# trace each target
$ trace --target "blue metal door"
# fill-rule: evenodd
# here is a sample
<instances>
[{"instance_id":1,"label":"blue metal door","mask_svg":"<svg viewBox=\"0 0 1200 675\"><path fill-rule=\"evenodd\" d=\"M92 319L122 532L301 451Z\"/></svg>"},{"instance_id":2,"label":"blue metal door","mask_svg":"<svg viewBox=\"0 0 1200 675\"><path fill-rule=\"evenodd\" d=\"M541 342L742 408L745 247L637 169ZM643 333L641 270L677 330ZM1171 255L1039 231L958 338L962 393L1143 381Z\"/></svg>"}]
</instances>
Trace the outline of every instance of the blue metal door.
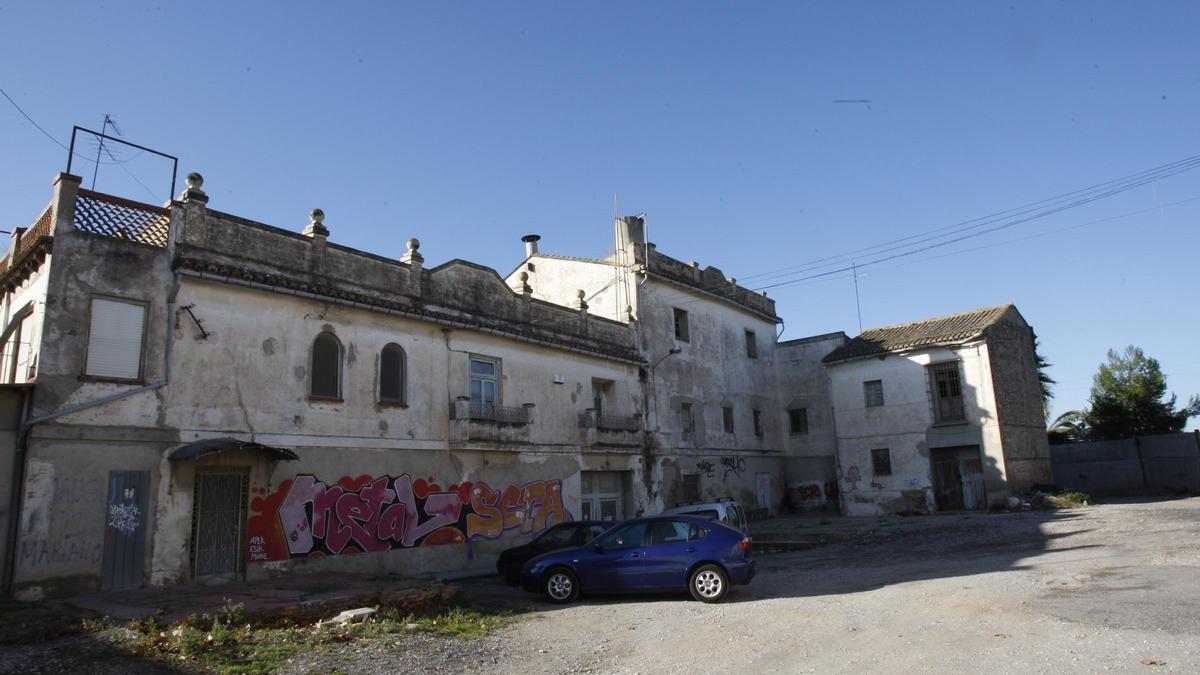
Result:
<instances>
[{"instance_id":1,"label":"blue metal door","mask_svg":"<svg viewBox=\"0 0 1200 675\"><path fill-rule=\"evenodd\" d=\"M105 516L106 520L103 551L101 586L104 590L135 588L142 585L145 553L145 535L149 490L149 471L109 471L109 489Z\"/></svg>"}]
</instances>

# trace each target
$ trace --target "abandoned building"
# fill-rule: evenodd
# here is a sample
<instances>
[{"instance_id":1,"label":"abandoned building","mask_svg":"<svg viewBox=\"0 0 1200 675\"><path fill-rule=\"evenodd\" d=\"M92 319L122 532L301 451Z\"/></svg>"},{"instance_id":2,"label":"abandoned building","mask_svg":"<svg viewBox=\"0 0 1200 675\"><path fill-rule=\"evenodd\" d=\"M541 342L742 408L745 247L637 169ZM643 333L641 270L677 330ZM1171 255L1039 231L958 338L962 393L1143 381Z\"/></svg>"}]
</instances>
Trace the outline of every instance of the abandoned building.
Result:
<instances>
[{"instance_id":1,"label":"abandoned building","mask_svg":"<svg viewBox=\"0 0 1200 675\"><path fill-rule=\"evenodd\" d=\"M13 469L0 482L0 552L7 592L29 598L149 585L222 582L297 572L427 573L489 567L495 553L563 519L622 519L698 499L736 498L766 514L794 505L841 506L851 513L978 506L1049 473L1029 328L1011 306L955 324L957 333L880 328L848 341L842 332L779 343L774 302L713 268L674 260L646 240L644 217L617 218L611 255L594 259L541 254L537 235L525 236L523 261L504 279L492 269L456 259L427 269L416 239L393 259L331 242L338 228L317 209L289 229L213 210L197 173L179 197L162 208L83 189L77 176L59 174L50 203L30 228L16 228L0 270L3 358L0 362L0 462ZM952 492L953 475L971 485L972 446L983 464L983 486ZM884 406L863 406L864 381L881 383ZM888 474L867 470L880 447L891 452ZM957 381L940 374L946 363L956 363Z\"/></svg>"},{"instance_id":2,"label":"abandoned building","mask_svg":"<svg viewBox=\"0 0 1200 675\"><path fill-rule=\"evenodd\" d=\"M925 513L937 510L980 509L1037 485L1053 483L1032 331L1014 305L1005 305L899 325L867 330L824 356L834 410L843 510L852 516L888 513Z\"/></svg>"}]
</instances>

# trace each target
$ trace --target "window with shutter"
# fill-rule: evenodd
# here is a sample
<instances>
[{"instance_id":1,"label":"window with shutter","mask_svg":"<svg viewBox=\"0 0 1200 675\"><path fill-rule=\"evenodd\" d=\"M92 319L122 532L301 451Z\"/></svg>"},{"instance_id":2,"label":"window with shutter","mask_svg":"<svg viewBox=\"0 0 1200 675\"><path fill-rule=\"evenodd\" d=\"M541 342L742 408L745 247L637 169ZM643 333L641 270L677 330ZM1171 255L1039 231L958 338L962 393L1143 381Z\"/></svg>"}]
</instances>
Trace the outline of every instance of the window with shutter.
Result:
<instances>
[{"instance_id":1,"label":"window with shutter","mask_svg":"<svg viewBox=\"0 0 1200 675\"><path fill-rule=\"evenodd\" d=\"M131 380L138 380L141 376L142 348L146 309L145 304L96 297L92 299L85 373L91 377Z\"/></svg>"},{"instance_id":2,"label":"window with shutter","mask_svg":"<svg viewBox=\"0 0 1200 675\"><path fill-rule=\"evenodd\" d=\"M340 379L341 375L341 361L342 351L340 343L332 333L323 332L314 339L312 350L311 367L310 396L314 398L337 400L341 399Z\"/></svg>"}]
</instances>

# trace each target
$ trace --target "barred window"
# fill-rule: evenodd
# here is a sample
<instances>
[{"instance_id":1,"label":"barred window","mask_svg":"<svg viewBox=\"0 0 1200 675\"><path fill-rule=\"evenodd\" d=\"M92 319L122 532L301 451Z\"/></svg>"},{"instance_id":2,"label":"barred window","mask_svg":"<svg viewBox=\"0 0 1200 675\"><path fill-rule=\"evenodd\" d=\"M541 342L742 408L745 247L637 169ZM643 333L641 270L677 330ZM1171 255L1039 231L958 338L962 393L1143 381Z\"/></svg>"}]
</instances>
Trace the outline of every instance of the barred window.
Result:
<instances>
[{"instance_id":1,"label":"barred window","mask_svg":"<svg viewBox=\"0 0 1200 675\"><path fill-rule=\"evenodd\" d=\"M874 407L882 407L884 404L884 397L881 379L863 382L865 407L869 408Z\"/></svg>"},{"instance_id":2,"label":"barred window","mask_svg":"<svg viewBox=\"0 0 1200 675\"><path fill-rule=\"evenodd\" d=\"M879 449L872 449L871 453L874 476L890 476L892 472L890 454L890 449L885 448Z\"/></svg>"},{"instance_id":3,"label":"barred window","mask_svg":"<svg viewBox=\"0 0 1200 675\"><path fill-rule=\"evenodd\" d=\"M959 365L957 361L934 364L928 367L931 385L935 422L942 423L963 421L966 419Z\"/></svg>"}]
</instances>

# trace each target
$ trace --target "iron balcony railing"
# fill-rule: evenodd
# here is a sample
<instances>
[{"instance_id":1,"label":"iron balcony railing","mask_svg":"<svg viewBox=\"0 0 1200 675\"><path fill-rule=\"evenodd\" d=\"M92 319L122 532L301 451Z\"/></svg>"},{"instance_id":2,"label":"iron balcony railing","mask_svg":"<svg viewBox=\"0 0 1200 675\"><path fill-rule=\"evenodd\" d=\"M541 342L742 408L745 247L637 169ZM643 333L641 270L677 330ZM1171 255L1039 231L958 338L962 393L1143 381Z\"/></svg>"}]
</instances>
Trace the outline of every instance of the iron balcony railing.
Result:
<instances>
[{"instance_id":1,"label":"iron balcony railing","mask_svg":"<svg viewBox=\"0 0 1200 675\"><path fill-rule=\"evenodd\" d=\"M474 421L488 421L502 424L523 425L529 423L530 415L529 408L524 406L518 407L508 407L491 404L480 403L472 401L469 405L465 406L466 410L465 418ZM458 406L451 406L451 419L461 419Z\"/></svg>"}]
</instances>

